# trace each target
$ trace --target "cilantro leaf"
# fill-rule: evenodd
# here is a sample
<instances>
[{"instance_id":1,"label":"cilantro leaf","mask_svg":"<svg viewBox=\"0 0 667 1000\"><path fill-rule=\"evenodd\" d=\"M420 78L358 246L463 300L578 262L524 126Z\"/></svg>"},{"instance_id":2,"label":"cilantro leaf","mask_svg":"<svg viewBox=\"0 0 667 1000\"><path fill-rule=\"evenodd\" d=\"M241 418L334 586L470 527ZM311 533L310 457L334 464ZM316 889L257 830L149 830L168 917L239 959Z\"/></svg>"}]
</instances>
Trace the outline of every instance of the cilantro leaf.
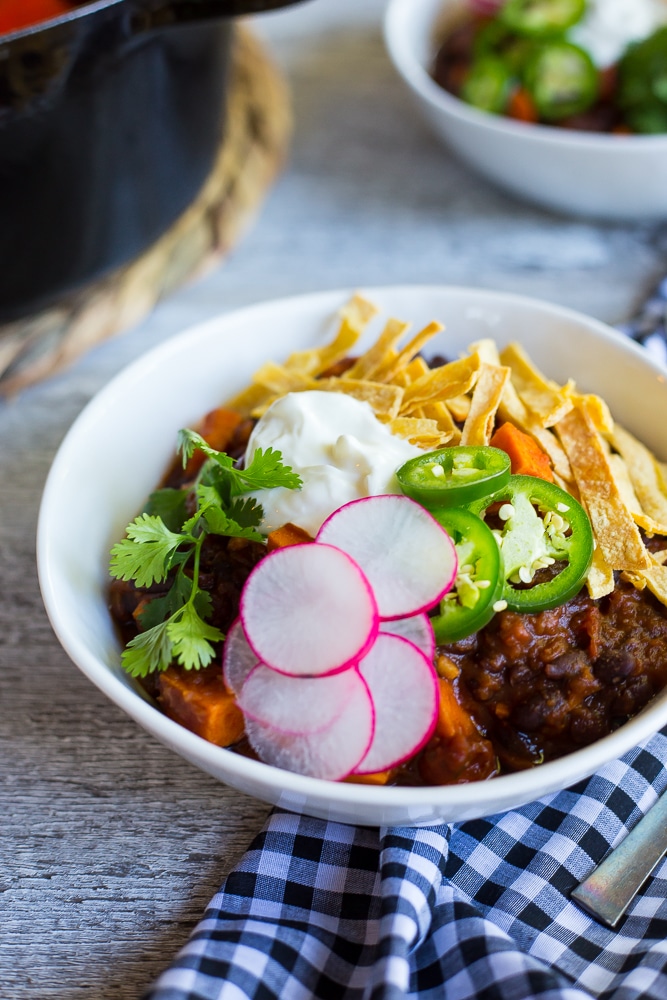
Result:
<instances>
[{"instance_id":1,"label":"cilantro leaf","mask_svg":"<svg viewBox=\"0 0 667 1000\"><path fill-rule=\"evenodd\" d=\"M170 530L176 532L180 531L187 516L186 504L187 498L186 491L179 489L164 488L153 492L150 496L143 513L160 517Z\"/></svg>"},{"instance_id":2,"label":"cilantro leaf","mask_svg":"<svg viewBox=\"0 0 667 1000\"><path fill-rule=\"evenodd\" d=\"M138 616L142 631L149 630L171 616L186 604L192 595L192 580L179 568L171 588L165 596L151 598ZM203 594L207 592L199 592Z\"/></svg>"},{"instance_id":3,"label":"cilantro leaf","mask_svg":"<svg viewBox=\"0 0 667 1000\"><path fill-rule=\"evenodd\" d=\"M211 533L233 537L242 537L257 541L263 541L263 536L256 530L256 526L260 524L263 516L263 511L260 505L252 498L234 501L226 511L221 504L220 497L215 487L200 484L197 490L200 514L204 518L207 528Z\"/></svg>"},{"instance_id":4,"label":"cilantro leaf","mask_svg":"<svg viewBox=\"0 0 667 1000\"><path fill-rule=\"evenodd\" d=\"M144 677L153 672L166 670L173 659L172 645L168 632L168 622L163 622L145 631L140 633L131 640L121 654L121 663L124 669L133 677Z\"/></svg>"},{"instance_id":5,"label":"cilantro leaf","mask_svg":"<svg viewBox=\"0 0 667 1000\"><path fill-rule=\"evenodd\" d=\"M183 611L169 621L166 625L166 630L172 645L172 654L183 667L188 670L207 666L216 654L211 642L224 640L224 634L217 628L206 623L200 616L191 602L184 607Z\"/></svg>"},{"instance_id":6,"label":"cilantro leaf","mask_svg":"<svg viewBox=\"0 0 667 1000\"><path fill-rule=\"evenodd\" d=\"M229 508L229 516L234 520L242 527L258 527L264 516L264 511L262 505L257 502L255 498L251 497L245 498L236 498Z\"/></svg>"},{"instance_id":7,"label":"cilantro leaf","mask_svg":"<svg viewBox=\"0 0 667 1000\"><path fill-rule=\"evenodd\" d=\"M210 460L205 467L206 474L222 496L229 490L231 496L263 489L281 487L298 490L302 484L301 478L282 462L282 453L269 447L265 450L257 448L250 463L243 469L237 468L231 456L215 450L196 432L189 429L181 429L179 433L179 447L185 465L196 449L202 450Z\"/></svg>"},{"instance_id":8,"label":"cilantro leaf","mask_svg":"<svg viewBox=\"0 0 667 1000\"><path fill-rule=\"evenodd\" d=\"M207 455L194 488L195 513L187 517L192 491L165 488L153 491L144 512L128 526L126 537L112 547L110 570L113 576L126 581L133 580L138 588L147 588L172 576L172 584L167 593L159 596L147 595L150 599L138 617L142 630L128 645L122 655L123 668L135 677L143 677L152 671L164 671L174 660L189 670L207 666L216 654L212 644L225 638L223 633L207 621L213 610L212 596L199 585L199 570L202 547L209 534L263 541L263 537L257 529L263 518L263 507L254 497L243 494L276 487L299 488L302 480L283 463L280 451L258 449L246 469L238 469L232 457L211 447L197 432L185 429L178 433L184 466L197 448Z\"/></svg>"},{"instance_id":9,"label":"cilantro leaf","mask_svg":"<svg viewBox=\"0 0 667 1000\"><path fill-rule=\"evenodd\" d=\"M232 469L234 465L234 459L230 456L211 447L201 435L190 429L185 428L178 431L178 450L181 452L184 469L195 450L200 450L222 468L228 468Z\"/></svg>"},{"instance_id":10,"label":"cilantro leaf","mask_svg":"<svg viewBox=\"0 0 667 1000\"><path fill-rule=\"evenodd\" d=\"M240 483L244 484L243 489L236 489L236 493L280 487L291 489L299 489L302 485L302 479L289 467L284 465L282 461L282 453L269 447L264 451L258 447L255 452L251 463L242 470L234 470Z\"/></svg>"},{"instance_id":11,"label":"cilantro leaf","mask_svg":"<svg viewBox=\"0 0 667 1000\"><path fill-rule=\"evenodd\" d=\"M138 587L146 587L166 579L170 567L169 559L184 540L183 536L170 531L160 517L142 513L127 527L127 537L114 545L111 551L110 571L112 576L126 581L134 579Z\"/></svg>"},{"instance_id":12,"label":"cilantro leaf","mask_svg":"<svg viewBox=\"0 0 667 1000\"><path fill-rule=\"evenodd\" d=\"M204 509L203 514L209 533L232 537L237 537L262 542L265 538L254 526L242 526L233 518L229 516L220 508L212 506Z\"/></svg>"}]
</instances>

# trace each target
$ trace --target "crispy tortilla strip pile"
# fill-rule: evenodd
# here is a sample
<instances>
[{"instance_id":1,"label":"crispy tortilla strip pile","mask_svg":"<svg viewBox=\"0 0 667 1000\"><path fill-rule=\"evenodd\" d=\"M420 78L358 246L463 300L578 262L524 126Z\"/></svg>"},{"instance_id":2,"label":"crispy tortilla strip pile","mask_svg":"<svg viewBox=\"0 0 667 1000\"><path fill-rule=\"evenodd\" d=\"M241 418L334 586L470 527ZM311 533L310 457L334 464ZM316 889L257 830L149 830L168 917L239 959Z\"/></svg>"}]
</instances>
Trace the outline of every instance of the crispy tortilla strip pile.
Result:
<instances>
[{"instance_id":1,"label":"crispy tortilla strip pile","mask_svg":"<svg viewBox=\"0 0 667 1000\"><path fill-rule=\"evenodd\" d=\"M604 399L592 394L580 394L571 380L562 386L549 379L536 368L520 345L512 343L499 352L493 340L484 340L471 345L470 351L480 356L483 365L502 366L511 374L502 386L496 413L500 421L510 421L533 438L548 455L558 484L582 502L591 520L596 544L593 562L587 581L588 591L594 599L613 591L615 571L639 588L648 587L662 603L667 604L667 550L652 554L646 547L639 527L648 535L667 535L667 467L658 462L648 449L615 422ZM462 438L465 444L466 429L481 380L481 376L474 394L454 401L461 415L469 408ZM494 409L489 398L489 413Z\"/></svg>"},{"instance_id":2,"label":"crispy tortilla strip pile","mask_svg":"<svg viewBox=\"0 0 667 1000\"><path fill-rule=\"evenodd\" d=\"M390 318L373 345L334 375L335 367L348 359L378 309L358 294L341 310L339 326L333 340L325 346L293 353L283 365L268 361L254 374L252 384L226 405L248 417L260 417L274 400L287 393L313 389L346 393L369 403L377 416L397 434L427 451L450 445L488 445L497 422L509 421L531 436L549 457L556 482L583 504L592 522L596 547L586 586L594 599L613 591L615 571L641 590L647 587L667 606L667 550L652 554L644 543L640 528L648 535L667 535L667 464L658 462L648 449L614 421L605 401L593 394L580 394L571 380L560 386L538 370L520 345L513 343L499 351L494 341L488 338L472 344L464 357L431 369L420 353L443 327L434 321L405 341L409 324Z\"/></svg>"},{"instance_id":3,"label":"crispy tortilla strip pile","mask_svg":"<svg viewBox=\"0 0 667 1000\"><path fill-rule=\"evenodd\" d=\"M479 378L483 363L477 353L431 370L419 353L443 327L434 321L404 342L409 324L390 318L375 343L339 375L327 375L330 370L349 357L367 326L378 310L360 295L355 295L341 312L338 330L331 343L321 347L293 353L283 364L268 362L254 373L251 385L225 404L247 417L260 417L275 400L286 393L310 390L343 392L369 404L380 421L388 424L392 432L427 450L460 443L463 435L447 405L448 401L472 391Z\"/></svg>"},{"instance_id":4,"label":"crispy tortilla strip pile","mask_svg":"<svg viewBox=\"0 0 667 1000\"><path fill-rule=\"evenodd\" d=\"M615 423L604 400L597 396L579 394L571 380L561 387L549 380L533 366L521 347L513 343L501 352L500 359L511 368L512 391L503 400L514 397L508 408L499 407L501 416L516 422L535 437L549 455L561 485L581 501L589 515L595 536L596 550L587 583L591 597L600 598L614 589L614 571L620 571L625 578L641 589L647 585L663 604L667 604L667 571L662 554L655 556L647 549L639 529L650 535L667 535L667 492L659 465L653 455L629 433Z\"/></svg>"}]
</instances>

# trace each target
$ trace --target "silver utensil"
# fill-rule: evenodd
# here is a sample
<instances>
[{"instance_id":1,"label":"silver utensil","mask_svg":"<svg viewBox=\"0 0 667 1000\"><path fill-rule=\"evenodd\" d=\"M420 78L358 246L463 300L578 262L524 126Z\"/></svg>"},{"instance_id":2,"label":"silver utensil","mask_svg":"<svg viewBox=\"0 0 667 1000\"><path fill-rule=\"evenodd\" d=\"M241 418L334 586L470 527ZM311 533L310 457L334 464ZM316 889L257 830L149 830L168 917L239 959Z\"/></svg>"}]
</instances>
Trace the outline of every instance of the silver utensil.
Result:
<instances>
[{"instance_id":1,"label":"silver utensil","mask_svg":"<svg viewBox=\"0 0 667 1000\"><path fill-rule=\"evenodd\" d=\"M625 839L593 872L588 878L572 891L571 898L585 910L613 929L625 912L631 901L667 851L667 793L665 793L641 820Z\"/></svg>"}]
</instances>

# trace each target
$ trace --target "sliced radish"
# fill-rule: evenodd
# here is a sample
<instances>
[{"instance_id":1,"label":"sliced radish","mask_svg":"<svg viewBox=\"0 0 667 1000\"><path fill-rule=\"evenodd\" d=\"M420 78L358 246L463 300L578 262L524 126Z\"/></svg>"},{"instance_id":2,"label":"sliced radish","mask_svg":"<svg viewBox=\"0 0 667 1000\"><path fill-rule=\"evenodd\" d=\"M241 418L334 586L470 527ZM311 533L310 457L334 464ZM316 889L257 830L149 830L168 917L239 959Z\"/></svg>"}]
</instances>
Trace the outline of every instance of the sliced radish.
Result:
<instances>
[{"instance_id":1,"label":"sliced radish","mask_svg":"<svg viewBox=\"0 0 667 1000\"><path fill-rule=\"evenodd\" d=\"M393 495L380 495L352 501L335 511L323 524L316 538L316 542L336 546L350 555L361 568L374 591L380 619L396 619L428 610L448 592L456 579L457 559L453 542L436 520L419 504L405 496Z\"/></svg>"},{"instance_id":2,"label":"sliced radish","mask_svg":"<svg viewBox=\"0 0 667 1000\"><path fill-rule=\"evenodd\" d=\"M430 619L427 614L421 613L407 617L380 622L380 632L401 636L414 644L431 661L435 654L435 638Z\"/></svg>"},{"instance_id":3,"label":"sliced radish","mask_svg":"<svg viewBox=\"0 0 667 1000\"><path fill-rule=\"evenodd\" d=\"M417 647L402 637L382 633L378 637L371 651L359 665L359 670L371 693L375 710L375 728L373 741L367 753L354 772L360 774L374 773L397 766L417 753L431 736L436 725L439 701L439 692L436 673L432 664Z\"/></svg>"},{"instance_id":4,"label":"sliced radish","mask_svg":"<svg viewBox=\"0 0 667 1000\"><path fill-rule=\"evenodd\" d=\"M326 729L314 734L289 734L252 719L246 719L246 734L250 744L265 763L308 776L331 780L341 780L351 773L365 755L372 741L374 729L374 709L367 687L363 682L355 690L345 709Z\"/></svg>"},{"instance_id":5,"label":"sliced radish","mask_svg":"<svg viewBox=\"0 0 667 1000\"><path fill-rule=\"evenodd\" d=\"M248 642L260 661L280 672L293 676L316 676L339 672L350 667L368 651L376 636L379 624L376 602L371 588L359 566L345 553L330 545L300 544L274 550L258 563L248 578L241 595L240 616Z\"/></svg>"},{"instance_id":6,"label":"sliced radish","mask_svg":"<svg viewBox=\"0 0 667 1000\"><path fill-rule=\"evenodd\" d=\"M299 734L313 734L327 728L342 712L364 683L356 670L349 670L336 674L311 678L287 676L259 663L247 677L238 698L238 704L245 716L270 726L284 733Z\"/></svg>"},{"instance_id":7,"label":"sliced radish","mask_svg":"<svg viewBox=\"0 0 667 1000\"><path fill-rule=\"evenodd\" d=\"M247 677L258 663L258 658L247 642L240 619L238 617L229 628L224 643L222 660L223 672L223 679L228 689L238 698L242 687Z\"/></svg>"}]
</instances>

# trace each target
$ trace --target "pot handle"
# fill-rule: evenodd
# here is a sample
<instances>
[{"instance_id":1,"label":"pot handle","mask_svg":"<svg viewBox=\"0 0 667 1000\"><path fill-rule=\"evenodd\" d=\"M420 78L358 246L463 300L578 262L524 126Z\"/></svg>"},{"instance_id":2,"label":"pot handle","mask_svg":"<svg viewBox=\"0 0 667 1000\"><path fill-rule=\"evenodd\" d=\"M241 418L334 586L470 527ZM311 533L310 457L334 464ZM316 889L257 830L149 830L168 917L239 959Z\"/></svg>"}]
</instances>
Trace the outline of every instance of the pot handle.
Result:
<instances>
[{"instance_id":1,"label":"pot handle","mask_svg":"<svg viewBox=\"0 0 667 1000\"><path fill-rule=\"evenodd\" d=\"M135 0L133 18L136 28L140 31L216 18L233 18L294 5L303 0L139 0Z\"/></svg>"}]
</instances>

